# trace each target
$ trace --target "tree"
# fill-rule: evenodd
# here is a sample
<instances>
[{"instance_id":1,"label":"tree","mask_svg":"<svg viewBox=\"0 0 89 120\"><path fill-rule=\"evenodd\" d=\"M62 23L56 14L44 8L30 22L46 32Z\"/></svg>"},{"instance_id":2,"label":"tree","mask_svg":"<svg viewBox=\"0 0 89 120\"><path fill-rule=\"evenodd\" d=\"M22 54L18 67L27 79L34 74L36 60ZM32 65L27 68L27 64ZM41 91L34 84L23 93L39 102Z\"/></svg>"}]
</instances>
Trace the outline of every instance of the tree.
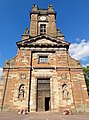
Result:
<instances>
[{"instance_id":1,"label":"tree","mask_svg":"<svg viewBox=\"0 0 89 120\"><path fill-rule=\"evenodd\" d=\"M89 66L85 67L83 69L85 77L85 81L87 86L88 96L89 94Z\"/></svg>"}]
</instances>

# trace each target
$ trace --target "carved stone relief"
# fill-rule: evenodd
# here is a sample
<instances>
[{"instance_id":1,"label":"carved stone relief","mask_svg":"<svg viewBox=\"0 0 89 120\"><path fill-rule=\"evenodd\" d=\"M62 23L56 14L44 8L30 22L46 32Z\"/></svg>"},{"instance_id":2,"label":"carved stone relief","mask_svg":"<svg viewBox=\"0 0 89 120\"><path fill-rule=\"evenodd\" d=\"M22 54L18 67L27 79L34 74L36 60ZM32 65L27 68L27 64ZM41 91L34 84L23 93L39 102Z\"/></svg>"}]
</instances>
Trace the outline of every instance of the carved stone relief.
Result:
<instances>
[{"instance_id":1,"label":"carved stone relief","mask_svg":"<svg viewBox=\"0 0 89 120\"><path fill-rule=\"evenodd\" d=\"M63 80L67 79L67 73L62 73L61 76L62 81Z\"/></svg>"},{"instance_id":2,"label":"carved stone relief","mask_svg":"<svg viewBox=\"0 0 89 120\"><path fill-rule=\"evenodd\" d=\"M20 75L20 79L23 79L21 80L26 79L26 74L24 73Z\"/></svg>"}]
</instances>

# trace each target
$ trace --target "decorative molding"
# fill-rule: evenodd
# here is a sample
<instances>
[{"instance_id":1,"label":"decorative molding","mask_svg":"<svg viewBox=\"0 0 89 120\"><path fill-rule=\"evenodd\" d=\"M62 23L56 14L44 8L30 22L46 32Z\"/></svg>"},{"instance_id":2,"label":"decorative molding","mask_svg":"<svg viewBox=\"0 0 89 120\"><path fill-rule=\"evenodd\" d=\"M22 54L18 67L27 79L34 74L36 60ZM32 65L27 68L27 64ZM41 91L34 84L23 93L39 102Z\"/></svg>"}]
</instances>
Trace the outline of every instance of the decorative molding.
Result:
<instances>
[{"instance_id":1,"label":"decorative molding","mask_svg":"<svg viewBox=\"0 0 89 120\"><path fill-rule=\"evenodd\" d=\"M20 79L22 79L22 80L27 78L25 73L24 73L20 75Z\"/></svg>"},{"instance_id":2,"label":"decorative molding","mask_svg":"<svg viewBox=\"0 0 89 120\"><path fill-rule=\"evenodd\" d=\"M67 78L67 73L62 73L61 75L61 79L64 80L68 79Z\"/></svg>"}]
</instances>

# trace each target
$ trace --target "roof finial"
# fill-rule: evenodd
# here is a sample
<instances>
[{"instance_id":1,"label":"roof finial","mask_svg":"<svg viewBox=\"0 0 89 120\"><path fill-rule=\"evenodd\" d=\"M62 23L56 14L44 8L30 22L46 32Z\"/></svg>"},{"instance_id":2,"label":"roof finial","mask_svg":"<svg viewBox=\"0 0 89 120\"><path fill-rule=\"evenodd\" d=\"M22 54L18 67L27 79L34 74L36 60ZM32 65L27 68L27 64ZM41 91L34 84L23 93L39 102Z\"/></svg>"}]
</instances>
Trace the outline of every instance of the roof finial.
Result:
<instances>
[{"instance_id":1,"label":"roof finial","mask_svg":"<svg viewBox=\"0 0 89 120\"><path fill-rule=\"evenodd\" d=\"M33 7L38 8L38 5L34 4L33 5L32 7L35 8Z\"/></svg>"},{"instance_id":2,"label":"roof finial","mask_svg":"<svg viewBox=\"0 0 89 120\"><path fill-rule=\"evenodd\" d=\"M38 5L34 4L33 3L32 10L33 11L37 11L38 9Z\"/></svg>"},{"instance_id":3,"label":"roof finial","mask_svg":"<svg viewBox=\"0 0 89 120\"><path fill-rule=\"evenodd\" d=\"M61 32L59 27L57 30L57 36L59 37L63 37L64 36Z\"/></svg>"},{"instance_id":4,"label":"roof finial","mask_svg":"<svg viewBox=\"0 0 89 120\"><path fill-rule=\"evenodd\" d=\"M50 12L54 12L53 6L50 4L48 5L48 9Z\"/></svg>"},{"instance_id":5,"label":"roof finial","mask_svg":"<svg viewBox=\"0 0 89 120\"><path fill-rule=\"evenodd\" d=\"M52 8L54 7L50 4L49 3L48 8Z\"/></svg>"}]
</instances>

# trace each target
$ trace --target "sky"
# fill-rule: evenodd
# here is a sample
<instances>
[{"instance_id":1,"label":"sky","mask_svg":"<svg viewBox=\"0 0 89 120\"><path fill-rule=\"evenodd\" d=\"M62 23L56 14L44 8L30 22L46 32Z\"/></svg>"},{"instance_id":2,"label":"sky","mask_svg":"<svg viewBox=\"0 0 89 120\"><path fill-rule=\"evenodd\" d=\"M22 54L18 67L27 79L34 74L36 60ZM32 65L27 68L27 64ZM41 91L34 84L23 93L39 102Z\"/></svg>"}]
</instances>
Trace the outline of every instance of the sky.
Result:
<instances>
[{"instance_id":1,"label":"sky","mask_svg":"<svg viewBox=\"0 0 89 120\"><path fill-rule=\"evenodd\" d=\"M31 11L32 7L33 4L37 4L39 8L48 8L48 4L52 4L52 5L54 9L56 13L57 11L56 24L57 28L60 28L61 32L63 33L65 37L65 41L69 42L71 43L69 51L70 55L74 58L80 61L80 62L82 66L86 66L89 65L89 0L0 0L0 77L2 73L2 69L5 61L10 59L17 55L17 49L16 42L21 40L21 35L23 34L26 27L30 28L30 21L29 12Z\"/></svg>"}]
</instances>

